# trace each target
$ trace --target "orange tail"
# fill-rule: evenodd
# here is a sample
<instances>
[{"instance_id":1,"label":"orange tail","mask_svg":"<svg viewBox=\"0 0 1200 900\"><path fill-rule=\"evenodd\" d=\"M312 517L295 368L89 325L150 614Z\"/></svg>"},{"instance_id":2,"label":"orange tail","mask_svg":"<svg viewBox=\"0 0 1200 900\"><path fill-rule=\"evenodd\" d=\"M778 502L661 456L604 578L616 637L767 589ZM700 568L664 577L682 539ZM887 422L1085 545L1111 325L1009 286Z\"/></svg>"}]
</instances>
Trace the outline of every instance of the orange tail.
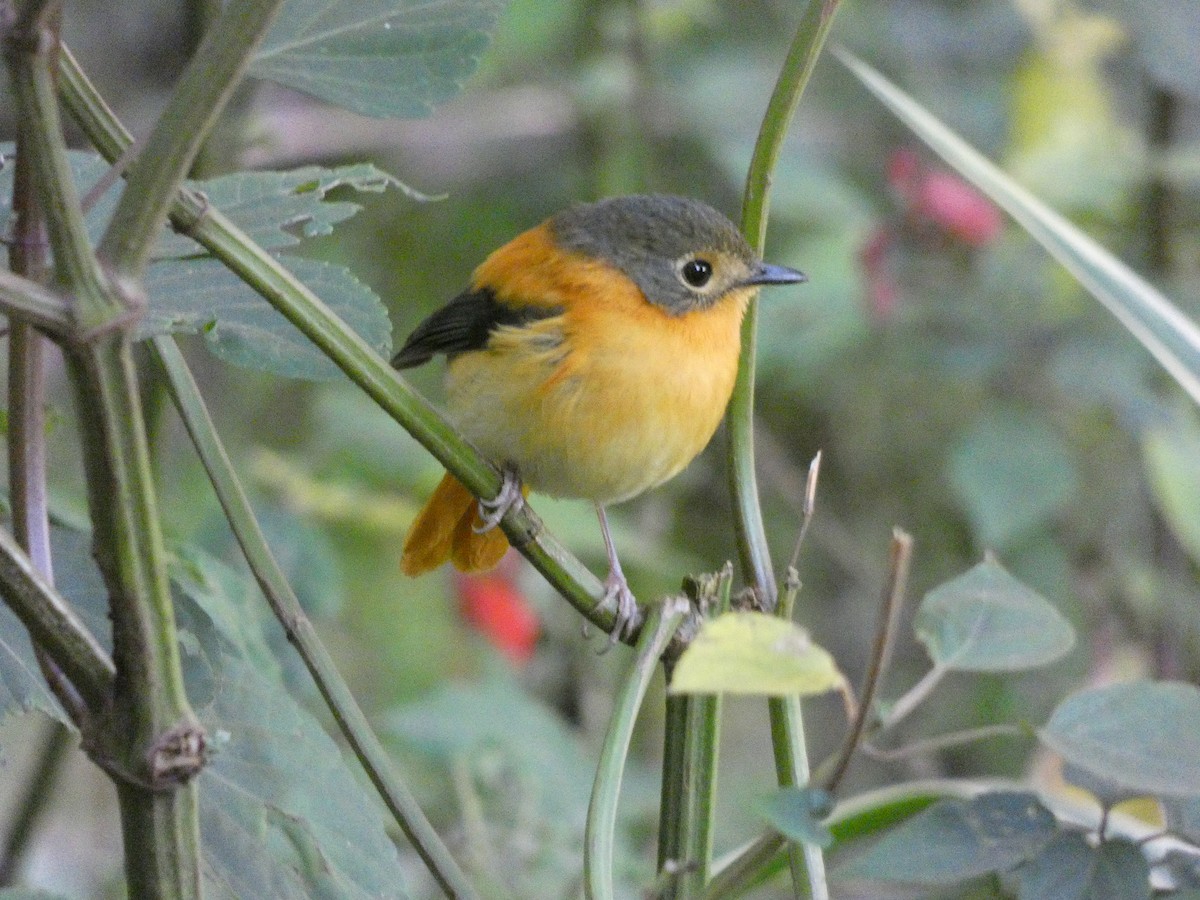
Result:
<instances>
[{"instance_id":1,"label":"orange tail","mask_svg":"<svg viewBox=\"0 0 1200 900\"><path fill-rule=\"evenodd\" d=\"M493 568L509 548L508 540L500 528L494 528L482 534L475 533L474 528L479 522L477 500L454 476L447 472L415 520L405 541L400 567L406 575L416 576L436 568L449 559L456 568L465 572L480 572Z\"/></svg>"}]
</instances>

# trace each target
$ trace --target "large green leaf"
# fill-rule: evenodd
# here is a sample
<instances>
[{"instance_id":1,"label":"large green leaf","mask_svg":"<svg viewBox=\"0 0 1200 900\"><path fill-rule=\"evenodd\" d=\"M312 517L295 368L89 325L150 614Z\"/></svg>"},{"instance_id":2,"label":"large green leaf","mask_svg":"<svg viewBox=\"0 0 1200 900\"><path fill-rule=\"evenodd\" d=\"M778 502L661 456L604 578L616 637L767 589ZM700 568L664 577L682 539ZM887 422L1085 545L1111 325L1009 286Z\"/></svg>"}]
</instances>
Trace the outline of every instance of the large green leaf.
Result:
<instances>
[{"instance_id":1,"label":"large green leaf","mask_svg":"<svg viewBox=\"0 0 1200 900\"><path fill-rule=\"evenodd\" d=\"M838 51L839 58L879 100L950 165L1007 211L1137 338L1177 382L1200 404L1200 329L1153 286L1075 226L1037 199L944 125L936 117L868 65L846 51Z\"/></svg>"},{"instance_id":2,"label":"large green leaf","mask_svg":"<svg viewBox=\"0 0 1200 900\"><path fill-rule=\"evenodd\" d=\"M427 115L438 104L458 93L464 80L474 72L503 4L498 0L287 0L250 66L250 74L284 84L338 105L372 116L407 117Z\"/></svg>"},{"instance_id":3,"label":"large green leaf","mask_svg":"<svg viewBox=\"0 0 1200 900\"><path fill-rule=\"evenodd\" d=\"M1108 840L1094 848L1080 832L1064 832L1055 836L1037 857L1021 868L1018 874L1019 900L1137 900L1151 897L1148 863L1136 845L1121 839Z\"/></svg>"},{"instance_id":4,"label":"large green leaf","mask_svg":"<svg viewBox=\"0 0 1200 900\"><path fill-rule=\"evenodd\" d=\"M220 898L266 897L279 898L399 898L405 895L397 850L388 835L381 805L352 774L337 746L308 712L294 701L276 675L241 655L248 645L261 645L262 636L230 635L227 630L254 627L235 607L246 598L242 589L223 597L220 588L231 584L228 571L204 581L204 591L193 588L176 597L188 693L216 751L199 777L205 893ZM191 598L203 593L203 608Z\"/></svg>"},{"instance_id":5,"label":"large green leaf","mask_svg":"<svg viewBox=\"0 0 1200 900\"><path fill-rule=\"evenodd\" d=\"M964 574L930 591L921 602L914 624L918 637L926 646L935 664L952 669L989 672L1016 671L1048 664L1068 652L1074 644L1074 631L1065 618L1046 600L1016 579L994 560L987 559Z\"/></svg>"},{"instance_id":6,"label":"large green leaf","mask_svg":"<svg viewBox=\"0 0 1200 900\"><path fill-rule=\"evenodd\" d=\"M1200 690L1191 684L1141 681L1081 691L1062 702L1039 733L1040 739L1071 765L1111 785L1124 787L1132 794L1200 797Z\"/></svg>"},{"instance_id":7,"label":"large green leaf","mask_svg":"<svg viewBox=\"0 0 1200 900\"><path fill-rule=\"evenodd\" d=\"M911 818L887 834L867 852L853 860L837 873L839 877L918 884L949 885L990 872L1005 872L1035 856L1055 834L1057 827L1054 817L1032 793L999 791L982 794L970 800L943 800Z\"/></svg>"},{"instance_id":8,"label":"large green leaf","mask_svg":"<svg viewBox=\"0 0 1200 900\"><path fill-rule=\"evenodd\" d=\"M150 266L145 281L151 304L139 327L139 336L145 338L164 333L203 334L215 354L229 362L291 378L322 380L339 377L340 372L297 328L221 263L209 257L163 261ZM283 257L280 262L384 356L390 354L391 323L378 296L344 267L310 259Z\"/></svg>"}]
</instances>

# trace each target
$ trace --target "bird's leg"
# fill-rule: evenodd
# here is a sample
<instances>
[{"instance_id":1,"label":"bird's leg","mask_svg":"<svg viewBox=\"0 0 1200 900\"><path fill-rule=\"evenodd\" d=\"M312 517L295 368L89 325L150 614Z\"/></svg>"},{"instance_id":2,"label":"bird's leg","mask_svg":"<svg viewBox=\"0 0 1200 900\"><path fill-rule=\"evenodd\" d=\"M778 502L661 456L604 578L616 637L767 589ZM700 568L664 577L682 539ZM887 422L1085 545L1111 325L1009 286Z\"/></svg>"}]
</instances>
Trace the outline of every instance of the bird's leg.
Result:
<instances>
[{"instance_id":1,"label":"bird's leg","mask_svg":"<svg viewBox=\"0 0 1200 900\"><path fill-rule=\"evenodd\" d=\"M638 614L636 599L630 589L621 567L610 531L604 507L599 503L595 505L606 549L610 570L603 583L605 592L598 606L602 608L611 607L615 609L616 617L608 642L610 648L625 636L631 633Z\"/></svg>"},{"instance_id":2,"label":"bird's leg","mask_svg":"<svg viewBox=\"0 0 1200 900\"><path fill-rule=\"evenodd\" d=\"M519 473L510 463L501 467L502 483L500 490L495 498L489 500L480 498L478 502L478 512L481 524L473 526L474 533L481 534L496 528L504 516L511 510L524 504L524 498Z\"/></svg>"}]
</instances>

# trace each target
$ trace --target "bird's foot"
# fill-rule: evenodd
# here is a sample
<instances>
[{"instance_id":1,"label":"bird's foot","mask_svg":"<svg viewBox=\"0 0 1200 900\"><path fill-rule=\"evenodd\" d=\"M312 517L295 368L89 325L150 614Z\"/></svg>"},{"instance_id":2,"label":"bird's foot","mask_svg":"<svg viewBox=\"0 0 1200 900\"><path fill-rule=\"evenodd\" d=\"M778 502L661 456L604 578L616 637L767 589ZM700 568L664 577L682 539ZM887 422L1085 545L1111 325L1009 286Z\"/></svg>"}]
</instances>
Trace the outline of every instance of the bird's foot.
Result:
<instances>
[{"instance_id":1,"label":"bird's foot","mask_svg":"<svg viewBox=\"0 0 1200 900\"><path fill-rule=\"evenodd\" d=\"M615 620L606 645L601 652L606 652L624 638L631 636L639 615L636 599L629 587L623 574L618 568L609 572L603 583L605 593L596 607L600 609L613 609L616 615Z\"/></svg>"},{"instance_id":2,"label":"bird's foot","mask_svg":"<svg viewBox=\"0 0 1200 900\"><path fill-rule=\"evenodd\" d=\"M514 467L506 466L501 469L502 483L499 493L492 499L479 499L478 504L479 524L473 526L473 531L479 535L497 527L502 519L510 510L518 508L524 504L524 496L519 475Z\"/></svg>"}]
</instances>

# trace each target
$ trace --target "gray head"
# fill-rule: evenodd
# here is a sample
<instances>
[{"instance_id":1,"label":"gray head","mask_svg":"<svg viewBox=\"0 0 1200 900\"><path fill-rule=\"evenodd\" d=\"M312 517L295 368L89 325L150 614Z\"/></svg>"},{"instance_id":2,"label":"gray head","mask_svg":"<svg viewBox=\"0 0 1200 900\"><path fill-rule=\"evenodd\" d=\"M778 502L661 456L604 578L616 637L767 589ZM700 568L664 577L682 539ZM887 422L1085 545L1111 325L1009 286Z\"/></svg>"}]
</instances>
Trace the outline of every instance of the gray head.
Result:
<instances>
[{"instance_id":1,"label":"gray head","mask_svg":"<svg viewBox=\"0 0 1200 900\"><path fill-rule=\"evenodd\" d=\"M733 290L756 285L797 283L807 280L802 273L785 267L768 265L759 260L733 223L711 207L698 201L669 195L633 195L573 206L553 217L548 223L560 247L612 264L636 283L649 301L676 315L713 306Z\"/></svg>"}]
</instances>

